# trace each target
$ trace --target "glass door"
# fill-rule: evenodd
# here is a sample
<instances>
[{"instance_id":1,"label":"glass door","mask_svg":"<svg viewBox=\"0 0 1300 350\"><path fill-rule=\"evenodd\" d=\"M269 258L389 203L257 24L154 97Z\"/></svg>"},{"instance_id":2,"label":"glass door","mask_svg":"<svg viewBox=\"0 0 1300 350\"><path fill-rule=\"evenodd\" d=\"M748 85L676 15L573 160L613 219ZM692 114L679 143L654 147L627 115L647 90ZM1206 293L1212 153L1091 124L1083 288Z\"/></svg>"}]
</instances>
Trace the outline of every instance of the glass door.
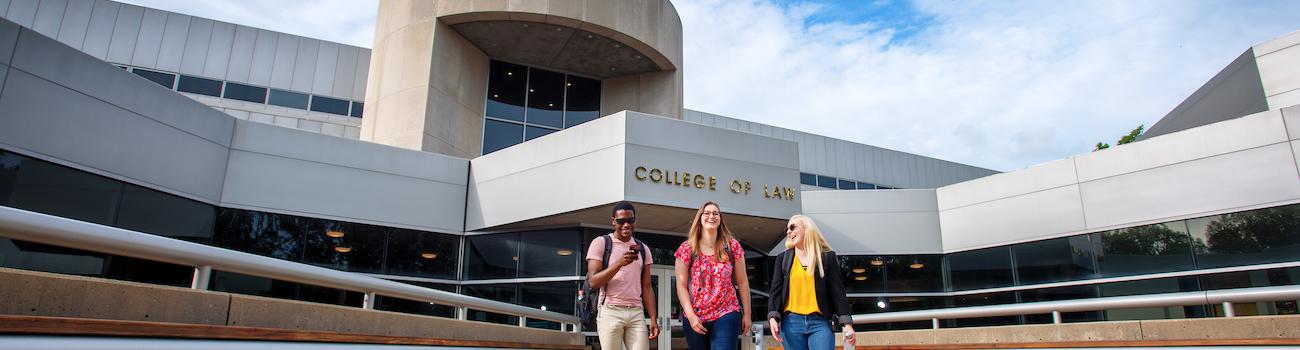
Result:
<instances>
[{"instance_id":1,"label":"glass door","mask_svg":"<svg viewBox=\"0 0 1300 350\"><path fill-rule=\"evenodd\" d=\"M651 349L685 349L685 341L679 317L681 308L676 295L675 284L675 278L672 266L653 265L651 271L651 283L656 294L658 313L658 320L650 320L650 322L657 322L660 329L659 337L651 342Z\"/></svg>"}]
</instances>

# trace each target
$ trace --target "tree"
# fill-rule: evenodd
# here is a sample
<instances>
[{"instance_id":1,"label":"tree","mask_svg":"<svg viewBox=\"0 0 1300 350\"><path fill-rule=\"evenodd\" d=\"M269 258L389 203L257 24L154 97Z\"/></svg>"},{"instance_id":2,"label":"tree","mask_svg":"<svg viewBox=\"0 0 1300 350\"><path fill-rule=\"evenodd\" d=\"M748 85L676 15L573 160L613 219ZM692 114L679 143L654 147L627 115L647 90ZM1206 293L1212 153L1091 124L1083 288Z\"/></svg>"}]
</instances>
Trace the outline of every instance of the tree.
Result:
<instances>
[{"instance_id":1,"label":"tree","mask_svg":"<svg viewBox=\"0 0 1300 350\"><path fill-rule=\"evenodd\" d=\"M1123 136L1117 141L1116 146L1131 143L1136 141L1138 137L1140 137L1144 131L1144 124L1134 129L1124 136ZM1109 144L1102 142L1098 142L1095 146L1093 152L1097 151L1110 148Z\"/></svg>"}]
</instances>

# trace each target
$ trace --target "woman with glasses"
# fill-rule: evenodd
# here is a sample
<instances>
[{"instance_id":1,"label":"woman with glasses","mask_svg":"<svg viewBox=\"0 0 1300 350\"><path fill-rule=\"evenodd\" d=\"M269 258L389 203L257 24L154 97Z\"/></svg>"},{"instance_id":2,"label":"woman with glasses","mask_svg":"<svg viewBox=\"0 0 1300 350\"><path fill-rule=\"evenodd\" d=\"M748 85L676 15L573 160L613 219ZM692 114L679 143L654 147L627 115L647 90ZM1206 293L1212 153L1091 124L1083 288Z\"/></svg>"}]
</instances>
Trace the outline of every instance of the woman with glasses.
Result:
<instances>
[{"instance_id":1,"label":"woman with glasses","mask_svg":"<svg viewBox=\"0 0 1300 350\"><path fill-rule=\"evenodd\" d=\"M795 215L788 221L787 230L786 250L782 255L772 277L768 308L768 317L773 337L788 350L835 350L835 338L833 325L841 325L846 348L855 344L854 332L851 319L851 312L844 289L838 258L813 221L805 215Z\"/></svg>"},{"instance_id":2,"label":"woman with glasses","mask_svg":"<svg viewBox=\"0 0 1300 350\"><path fill-rule=\"evenodd\" d=\"M688 348L692 350L733 350L737 348L739 335L751 326L750 294L743 249L727 227L716 204L709 201L699 208L690 228L688 239L676 251L675 273L677 281L676 286L683 312L682 323Z\"/></svg>"}]
</instances>

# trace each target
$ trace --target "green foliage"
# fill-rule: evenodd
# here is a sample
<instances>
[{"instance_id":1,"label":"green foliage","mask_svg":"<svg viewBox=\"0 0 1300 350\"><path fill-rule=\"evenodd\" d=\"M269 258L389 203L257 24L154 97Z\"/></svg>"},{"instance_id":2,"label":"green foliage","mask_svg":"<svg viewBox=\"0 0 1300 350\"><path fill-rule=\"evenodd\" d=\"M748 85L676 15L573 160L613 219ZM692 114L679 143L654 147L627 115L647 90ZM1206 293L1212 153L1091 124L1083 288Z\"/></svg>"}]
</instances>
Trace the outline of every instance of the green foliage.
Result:
<instances>
[{"instance_id":1,"label":"green foliage","mask_svg":"<svg viewBox=\"0 0 1300 350\"><path fill-rule=\"evenodd\" d=\"M1108 254L1150 256L1175 255L1184 255L1191 254L1193 244L1186 233L1173 230L1163 225L1147 225L1106 232L1103 241L1104 250ZM1197 248L1204 249L1204 243L1196 242Z\"/></svg>"},{"instance_id":2,"label":"green foliage","mask_svg":"<svg viewBox=\"0 0 1300 350\"><path fill-rule=\"evenodd\" d=\"M1110 146L1109 144L1102 142L1098 142L1095 147L1093 151L1097 151L1109 148Z\"/></svg>"},{"instance_id":3,"label":"green foliage","mask_svg":"<svg viewBox=\"0 0 1300 350\"><path fill-rule=\"evenodd\" d=\"M1116 145L1122 145L1134 142L1140 137L1145 130L1144 129L1145 125L1140 125L1131 131L1127 135L1123 136L1117 141ZM1102 142L1098 142L1095 146L1093 152L1097 151L1110 148L1109 144Z\"/></svg>"},{"instance_id":4,"label":"green foliage","mask_svg":"<svg viewBox=\"0 0 1300 350\"><path fill-rule=\"evenodd\" d=\"M1260 252L1273 248L1300 245L1300 206L1288 206L1238 213L1226 214L1219 220L1210 223L1207 227L1206 240L1214 253L1253 253Z\"/></svg>"}]
</instances>

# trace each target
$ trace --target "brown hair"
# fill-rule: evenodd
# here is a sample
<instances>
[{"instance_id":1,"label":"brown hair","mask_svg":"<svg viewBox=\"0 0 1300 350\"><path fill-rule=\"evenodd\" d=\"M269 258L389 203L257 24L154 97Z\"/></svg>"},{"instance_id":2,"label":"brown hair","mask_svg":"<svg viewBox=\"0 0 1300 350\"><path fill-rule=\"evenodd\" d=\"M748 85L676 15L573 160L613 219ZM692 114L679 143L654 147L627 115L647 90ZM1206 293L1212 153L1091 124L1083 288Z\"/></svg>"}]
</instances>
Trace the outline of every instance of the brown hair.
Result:
<instances>
[{"instance_id":1,"label":"brown hair","mask_svg":"<svg viewBox=\"0 0 1300 350\"><path fill-rule=\"evenodd\" d=\"M717 235L714 246L714 255L717 260L721 262L727 262L731 257L726 254L726 247L731 243L732 235L721 215L721 208L715 203L711 201L705 203L698 209L691 226L688 236L688 244L691 248L694 255L700 252L700 245L701 235L705 232L700 219L706 207L712 205L719 209L719 224L717 230Z\"/></svg>"}]
</instances>

